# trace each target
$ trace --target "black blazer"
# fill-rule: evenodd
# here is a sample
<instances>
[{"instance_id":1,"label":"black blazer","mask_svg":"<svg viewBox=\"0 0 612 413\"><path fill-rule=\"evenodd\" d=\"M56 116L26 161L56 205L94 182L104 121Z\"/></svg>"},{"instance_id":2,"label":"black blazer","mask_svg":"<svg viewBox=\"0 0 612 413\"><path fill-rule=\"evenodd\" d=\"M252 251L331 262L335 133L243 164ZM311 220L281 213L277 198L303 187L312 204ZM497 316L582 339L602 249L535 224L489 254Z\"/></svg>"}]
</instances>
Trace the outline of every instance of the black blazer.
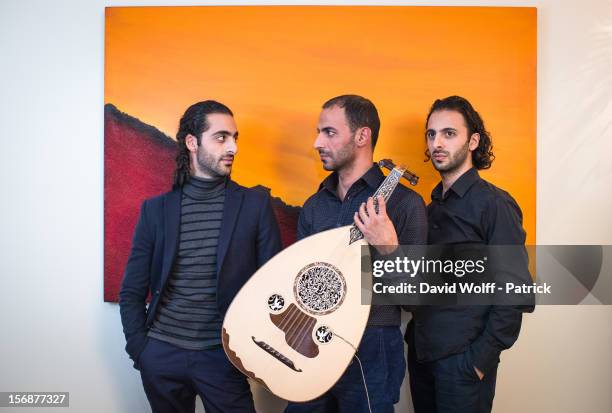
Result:
<instances>
[{"instance_id":1,"label":"black blazer","mask_svg":"<svg viewBox=\"0 0 612 413\"><path fill-rule=\"evenodd\" d=\"M134 234L131 252L127 264L119 297L120 311L126 342L126 350L138 369L138 358L146 343L146 334L153 321L161 296L170 274L177 252L181 210L181 188L143 202ZM228 179L226 195L217 253L217 305L220 313L223 317L233 298L254 272L281 249L280 231L271 207L269 195L263 191L245 188ZM151 302L147 309L145 301L151 292Z\"/></svg>"}]
</instances>

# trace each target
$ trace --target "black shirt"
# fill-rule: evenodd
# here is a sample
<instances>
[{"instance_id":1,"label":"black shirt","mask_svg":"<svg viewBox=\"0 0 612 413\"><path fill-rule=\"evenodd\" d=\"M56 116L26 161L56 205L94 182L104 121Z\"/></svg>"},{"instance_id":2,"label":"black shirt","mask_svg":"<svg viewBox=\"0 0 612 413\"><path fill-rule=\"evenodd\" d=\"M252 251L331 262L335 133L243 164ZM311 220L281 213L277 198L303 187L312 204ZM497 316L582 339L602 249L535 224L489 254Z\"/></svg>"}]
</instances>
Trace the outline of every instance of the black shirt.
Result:
<instances>
[{"instance_id":1,"label":"black shirt","mask_svg":"<svg viewBox=\"0 0 612 413\"><path fill-rule=\"evenodd\" d=\"M340 200L337 194L338 176L337 172L333 172L320 184L318 192L311 196L304 205L299 216L297 236L298 240L310 235L334 228L350 225L354 222L354 214L363 202L367 202L368 197L372 196L386 177L377 165L373 164L371 168L349 188L344 200ZM387 202L387 213L395 228L399 243L403 245L426 244L427 240L427 222L425 205L422 197L402 184L398 184ZM396 306L372 306L368 326L400 325L400 308Z\"/></svg>"},{"instance_id":2,"label":"black shirt","mask_svg":"<svg viewBox=\"0 0 612 413\"><path fill-rule=\"evenodd\" d=\"M413 309L413 319L408 328L407 335L409 344L416 353L417 361L432 361L457 353L468 351L474 365L486 374L498 363L501 351L510 347L517 339L520 329L523 311L533 311L533 307L517 306L486 306L421 306ZM523 245L525 241L525 232L522 227L522 213L516 202L507 192L500 189L481 178L475 168L466 171L443 195L441 182L436 186L431 195L432 201L427 208L429 223L428 244L445 244ZM528 262L521 262L516 265L526 266Z\"/></svg>"},{"instance_id":3,"label":"black shirt","mask_svg":"<svg viewBox=\"0 0 612 413\"><path fill-rule=\"evenodd\" d=\"M516 202L509 194L484 180L480 177L476 169L472 168L463 174L444 194L441 181L431 193L432 201L427 208L429 223L429 231L428 236L429 244L481 243L491 245L512 245L525 243L525 232L522 227L522 213Z\"/></svg>"}]
</instances>

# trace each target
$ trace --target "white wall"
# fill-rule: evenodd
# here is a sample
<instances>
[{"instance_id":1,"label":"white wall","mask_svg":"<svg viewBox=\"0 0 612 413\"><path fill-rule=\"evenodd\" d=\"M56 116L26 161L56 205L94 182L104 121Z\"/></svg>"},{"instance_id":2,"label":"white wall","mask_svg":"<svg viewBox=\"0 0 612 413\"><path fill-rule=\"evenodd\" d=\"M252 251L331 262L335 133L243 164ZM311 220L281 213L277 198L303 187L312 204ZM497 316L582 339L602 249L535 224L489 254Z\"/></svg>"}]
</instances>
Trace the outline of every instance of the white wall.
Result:
<instances>
[{"instance_id":1,"label":"white wall","mask_svg":"<svg viewBox=\"0 0 612 413\"><path fill-rule=\"evenodd\" d=\"M136 412L149 410L139 379L124 353L118 306L102 303L103 277L102 269L103 65L104 5L180 4L174 1L35 1L1 0L0 9L0 177L4 196L0 205L0 327L0 391L70 391L72 411ZM436 5L537 5L539 17L538 118L538 242L562 244L583 243L612 244L612 232L612 2L604 0L545 0L537 1L436 1ZM523 332L515 348L503 354L495 404L495 412L612 412L612 307L540 307L525 320ZM397 411L408 411L407 392ZM258 394L259 403L270 407L270 400ZM392 4L432 4L425 0ZM278 411L273 406L264 411Z\"/></svg>"}]
</instances>

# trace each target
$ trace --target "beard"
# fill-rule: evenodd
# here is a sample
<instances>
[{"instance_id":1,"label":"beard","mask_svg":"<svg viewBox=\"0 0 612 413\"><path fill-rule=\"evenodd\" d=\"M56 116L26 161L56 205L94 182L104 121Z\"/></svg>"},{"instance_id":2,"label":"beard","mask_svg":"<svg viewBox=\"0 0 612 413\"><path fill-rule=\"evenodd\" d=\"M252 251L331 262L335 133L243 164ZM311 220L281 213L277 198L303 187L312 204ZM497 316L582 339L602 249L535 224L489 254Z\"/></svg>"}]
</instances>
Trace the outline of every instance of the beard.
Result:
<instances>
[{"instance_id":1,"label":"beard","mask_svg":"<svg viewBox=\"0 0 612 413\"><path fill-rule=\"evenodd\" d=\"M353 140L354 135L348 143L334 153L327 151L323 150L319 150L319 156L323 155L326 157L322 159L323 167L326 171L337 171L341 169L352 162L353 162L355 155L355 143Z\"/></svg>"},{"instance_id":2,"label":"beard","mask_svg":"<svg viewBox=\"0 0 612 413\"><path fill-rule=\"evenodd\" d=\"M432 156L431 161L432 164L437 171L441 173L451 173L457 169L464 164L466 160L468 155L470 155L469 148L469 141L466 141L465 145L458 150L454 154L446 151L435 151L430 155ZM447 164L439 163L434 160L433 155L436 153L441 153L447 156Z\"/></svg>"},{"instance_id":3,"label":"beard","mask_svg":"<svg viewBox=\"0 0 612 413\"><path fill-rule=\"evenodd\" d=\"M214 178L224 177L230 175L232 167L224 164L223 161L227 159L234 159L234 155L226 155L216 156L207 152L200 146L197 152L197 164L200 171Z\"/></svg>"}]
</instances>

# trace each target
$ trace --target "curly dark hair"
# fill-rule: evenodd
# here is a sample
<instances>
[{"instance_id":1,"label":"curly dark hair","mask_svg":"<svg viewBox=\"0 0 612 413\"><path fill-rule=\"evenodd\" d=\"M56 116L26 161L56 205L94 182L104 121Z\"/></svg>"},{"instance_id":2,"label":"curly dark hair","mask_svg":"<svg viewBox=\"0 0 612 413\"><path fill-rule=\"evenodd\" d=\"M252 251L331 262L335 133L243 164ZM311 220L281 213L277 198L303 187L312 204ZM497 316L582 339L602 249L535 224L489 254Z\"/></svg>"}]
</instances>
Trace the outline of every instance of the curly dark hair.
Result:
<instances>
[{"instance_id":1,"label":"curly dark hair","mask_svg":"<svg viewBox=\"0 0 612 413\"><path fill-rule=\"evenodd\" d=\"M485 128L484 122L479 114L473 107L467 99L459 96L450 96L443 99L437 99L431 107L425 123L426 130L431 114L437 111L449 110L461 113L463 117L468 130L469 136L477 132L480 136L479 146L472 152L472 160L473 164L476 169L489 169L495 158L492 150L493 146L490 134ZM427 148L424 155L426 156L425 163L430 160L431 156Z\"/></svg>"},{"instance_id":2,"label":"curly dark hair","mask_svg":"<svg viewBox=\"0 0 612 413\"><path fill-rule=\"evenodd\" d=\"M207 116L214 113L226 114L232 116L234 115L229 108L223 104L213 100L206 100L191 105L185 112L180 120L179 129L176 136L178 147L178 153L176 159L176 167L173 188L179 188L189 181L191 174L189 151L186 145L186 138L189 134L195 136L199 146L202 133L208 130L210 126L207 120Z\"/></svg>"},{"instance_id":3,"label":"curly dark hair","mask_svg":"<svg viewBox=\"0 0 612 413\"><path fill-rule=\"evenodd\" d=\"M333 98L324 103L322 109L328 109L334 106L344 108L346 117L352 134L360 127L368 127L371 131L372 150L375 148L378 138L380 127L380 119L376 107L369 99L356 95L342 95Z\"/></svg>"}]
</instances>

